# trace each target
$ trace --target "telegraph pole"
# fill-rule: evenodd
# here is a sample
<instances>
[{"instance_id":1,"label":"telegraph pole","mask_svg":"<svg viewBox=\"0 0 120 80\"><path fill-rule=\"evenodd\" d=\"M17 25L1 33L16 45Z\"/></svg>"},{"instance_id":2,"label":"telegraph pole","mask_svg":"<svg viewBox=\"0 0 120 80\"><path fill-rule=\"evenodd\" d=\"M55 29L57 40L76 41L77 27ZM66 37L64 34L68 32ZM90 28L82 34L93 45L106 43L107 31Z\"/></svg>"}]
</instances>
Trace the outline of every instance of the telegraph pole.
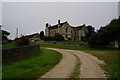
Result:
<instances>
[{"instance_id":1,"label":"telegraph pole","mask_svg":"<svg viewBox=\"0 0 120 80\"><path fill-rule=\"evenodd\" d=\"M18 27L16 30L16 38L18 38Z\"/></svg>"}]
</instances>

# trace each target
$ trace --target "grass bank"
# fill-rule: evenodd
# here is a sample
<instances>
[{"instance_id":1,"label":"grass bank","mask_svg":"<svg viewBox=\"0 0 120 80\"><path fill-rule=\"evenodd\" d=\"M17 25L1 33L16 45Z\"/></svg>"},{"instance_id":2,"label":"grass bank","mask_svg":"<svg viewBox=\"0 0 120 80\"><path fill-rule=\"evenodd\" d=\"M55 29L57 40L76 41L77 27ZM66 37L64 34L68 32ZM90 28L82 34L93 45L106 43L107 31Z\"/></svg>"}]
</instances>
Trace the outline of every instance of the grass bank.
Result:
<instances>
[{"instance_id":1,"label":"grass bank","mask_svg":"<svg viewBox=\"0 0 120 80\"><path fill-rule=\"evenodd\" d=\"M41 47L40 51L41 52L33 56L31 56L21 60L7 63L8 64L3 64L2 67L2 76L4 79L7 78L29 78L29 79L31 78L36 79L38 78L47 72L51 69L57 64L58 64L60 60L62 57L63 56L59 53L55 51L50 50L42 48Z\"/></svg>"},{"instance_id":2,"label":"grass bank","mask_svg":"<svg viewBox=\"0 0 120 80\"><path fill-rule=\"evenodd\" d=\"M120 56L120 51L119 51L116 49L112 49L108 48L110 49L104 48L97 48L83 47L71 47L61 46L49 45L45 44L41 44L40 46L45 47L50 47L54 48L67 49L80 50L87 53L91 54L97 57L101 60L102 60L107 64L103 66L104 65L100 66L105 70L107 75L109 75L109 78L116 78L120 79L119 74L120 76L120 68L119 70L120 66L120 63L119 65L120 62L119 63Z\"/></svg>"}]
</instances>

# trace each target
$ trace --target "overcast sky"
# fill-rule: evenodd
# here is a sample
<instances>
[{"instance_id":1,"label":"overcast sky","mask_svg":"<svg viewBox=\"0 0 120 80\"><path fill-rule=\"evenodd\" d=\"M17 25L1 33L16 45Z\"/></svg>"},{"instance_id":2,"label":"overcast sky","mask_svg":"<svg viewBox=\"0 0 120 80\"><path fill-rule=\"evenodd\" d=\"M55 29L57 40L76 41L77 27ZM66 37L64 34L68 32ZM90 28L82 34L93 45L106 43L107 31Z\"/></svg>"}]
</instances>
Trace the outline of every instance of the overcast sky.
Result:
<instances>
[{"instance_id":1,"label":"overcast sky","mask_svg":"<svg viewBox=\"0 0 120 80\"><path fill-rule=\"evenodd\" d=\"M2 25L5 27L1 28L8 31L12 34L9 37L9 38L14 39L16 36L16 28L19 28L19 35L22 34L24 35L33 33L42 31L43 30L44 32L45 26L45 25L47 22L51 24L52 25L57 24L57 20L59 19L62 21L60 22L68 21L69 24L73 26L76 26L84 24L88 25L89 24L95 27L95 29L99 29L100 27L109 23L113 18L117 18L118 16L118 2L60 2L62 3L58 2L3 2L2 5Z\"/></svg>"},{"instance_id":2,"label":"overcast sky","mask_svg":"<svg viewBox=\"0 0 120 80\"><path fill-rule=\"evenodd\" d=\"M0 26L2 23L2 3L0 1Z\"/></svg>"},{"instance_id":3,"label":"overcast sky","mask_svg":"<svg viewBox=\"0 0 120 80\"><path fill-rule=\"evenodd\" d=\"M120 17L120 2L119 0L118 7L118 14Z\"/></svg>"}]
</instances>

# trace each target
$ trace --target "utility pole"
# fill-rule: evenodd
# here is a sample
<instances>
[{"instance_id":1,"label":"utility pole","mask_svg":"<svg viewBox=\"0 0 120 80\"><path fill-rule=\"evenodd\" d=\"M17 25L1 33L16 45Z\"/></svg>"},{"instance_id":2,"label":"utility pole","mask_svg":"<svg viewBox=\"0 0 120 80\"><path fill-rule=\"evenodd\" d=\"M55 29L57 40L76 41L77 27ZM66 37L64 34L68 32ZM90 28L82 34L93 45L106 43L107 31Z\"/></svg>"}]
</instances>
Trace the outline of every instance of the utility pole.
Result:
<instances>
[{"instance_id":1,"label":"utility pole","mask_svg":"<svg viewBox=\"0 0 120 80\"><path fill-rule=\"evenodd\" d=\"M18 27L16 30L16 38L18 38Z\"/></svg>"}]
</instances>

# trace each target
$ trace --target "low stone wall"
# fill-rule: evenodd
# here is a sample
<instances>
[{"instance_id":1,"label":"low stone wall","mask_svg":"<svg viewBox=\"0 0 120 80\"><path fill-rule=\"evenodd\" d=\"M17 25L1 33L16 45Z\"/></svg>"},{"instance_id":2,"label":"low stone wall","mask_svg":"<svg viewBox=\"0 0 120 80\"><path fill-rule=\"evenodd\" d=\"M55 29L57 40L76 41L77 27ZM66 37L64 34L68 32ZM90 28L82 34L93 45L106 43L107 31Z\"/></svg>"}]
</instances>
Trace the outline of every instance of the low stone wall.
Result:
<instances>
[{"instance_id":1,"label":"low stone wall","mask_svg":"<svg viewBox=\"0 0 120 80\"><path fill-rule=\"evenodd\" d=\"M33 55L37 53L39 53L40 48L39 45L35 45L33 46L25 46L12 48L4 49L2 49L2 62L5 63L9 61L15 60L19 60L26 57L27 56Z\"/></svg>"},{"instance_id":2,"label":"low stone wall","mask_svg":"<svg viewBox=\"0 0 120 80\"><path fill-rule=\"evenodd\" d=\"M83 43L79 44L81 43L77 44L79 43L64 43L51 41L39 41L39 43L44 44L54 45L61 46L79 46L77 47L82 46L88 46L88 44L87 43L81 44ZM110 44L112 45L100 46L94 46L97 48L116 48L114 44Z\"/></svg>"},{"instance_id":3,"label":"low stone wall","mask_svg":"<svg viewBox=\"0 0 120 80\"><path fill-rule=\"evenodd\" d=\"M86 44L82 44L78 43L80 44L74 43L65 43L57 42L45 41L40 41L40 43L45 44L55 45L62 46L88 46L87 42Z\"/></svg>"}]
</instances>

